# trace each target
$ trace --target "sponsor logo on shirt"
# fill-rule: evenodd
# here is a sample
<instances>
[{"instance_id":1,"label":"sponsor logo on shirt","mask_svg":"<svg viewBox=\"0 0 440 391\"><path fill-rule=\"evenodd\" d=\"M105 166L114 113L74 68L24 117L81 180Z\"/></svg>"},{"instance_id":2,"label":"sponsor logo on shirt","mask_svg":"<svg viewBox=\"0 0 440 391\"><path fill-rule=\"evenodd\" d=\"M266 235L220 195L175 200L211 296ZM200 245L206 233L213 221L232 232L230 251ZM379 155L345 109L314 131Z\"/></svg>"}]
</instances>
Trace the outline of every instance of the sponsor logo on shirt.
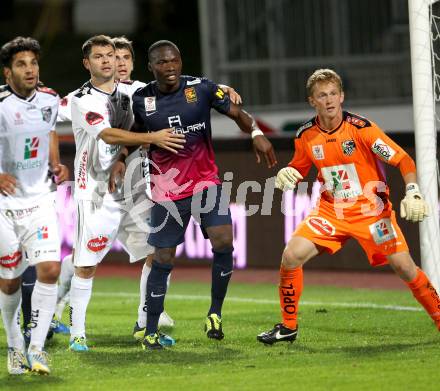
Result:
<instances>
[{"instance_id":1,"label":"sponsor logo on shirt","mask_svg":"<svg viewBox=\"0 0 440 391\"><path fill-rule=\"evenodd\" d=\"M79 164L78 177L77 181L79 189L86 189L87 181L87 168L88 152L84 151L81 156L81 158Z\"/></svg>"},{"instance_id":2,"label":"sponsor logo on shirt","mask_svg":"<svg viewBox=\"0 0 440 391\"><path fill-rule=\"evenodd\" d=\"M3 267L8 268L12 268L17 266L18 265L22 258L22 254L19 250L17 252L3 256L0 257L0 265Z\"/></svg>"},{"instance_id":3,"label":"sponsor logo on shirt","mask_svg":"<svg viewBox=\"0 0 440 391\"><path fill-rule=\"evenodd\" d=\"M218 87L216 92L215 95L217 98L221 100L224 99L225 94L221 88L219 87Z\"/></svg>"},{"instance_id":4,"label":"sponsor logo on shirt","mask_svg":"<svg viewBox=\"0 0 440 391\"><path fill-rule=\"evenodd\" d=\"M85 117L86 120L89 125L96 125L103 121L104 119L104 118L101 114L94 112L88 112Z\"/></svg>"},{"instance_id":5,"label":"sponsor logo on shirt","mask_svg":"<svg viewBox=\"0 0 440 391\"><path fill-rule=\"evenodd\" d=\"M360 127L364 127L366 124L367 123L359 118L353 117L351 116L347 116L346 119L347 122L351 123Z\"/></svg>"},{"instance_id":6,"label":"sponsor logo on shirt","mask_svg":"<svg viewBox=\"0 0 440 391\"><path fill-rule=\"evenodd\" d=\"M306 220L306 223L311 230L317 234L322 235L329 236L333 236L335 233L335 227L327 220L321 217L311 217Z\"/></svg>"},{"instance_id":7,"label":"sponsor logo on shirt","mask_svg":"<svg viewBox=\"0 0 440 391\"><path fill-rule=\"evenodd\" d=\"M37 239L39 240L48 239L49 235L48 234L48 227L46 226L42 226L37 229Z\"/></svg>"},{"instance_id":8,"label":"sponsor logo on shirt","mask_svg":"<svg viewBox=\"0 0 440 391\"><path fill-rule=\"evenodd\" d=\"M146 97L144 100L145 108L146 112L156 111L156 97Z\"/></svg>"},{"instance_id":9,"label":"sponsor logo on shirt","mask_svg":"<svg viewBox=\"0 0 440 391\"><path fill-rule=\"evenodd\" d=\"M190 88L185 88L184 92L187 103L192 103L197 102L197 97L196 92L194 87L188 87Z\"/></svg>"},{"instance_id":10,"label":"sponsor logo on shirt","mask_svg":"<svg viewBox=\"0 0 440 391\"><path fill-rule=\"evenodd\" d=\"M336 138L328 138L330 139L326 139L326 143L336 142Z\"/></svg>"},{"instance_id":11,"label":"sponsor logo on shirt","mask_svg":"<svg viewBox=\"0 0 440 391\"><path fill-rule=\"evenodd\" d=\"M342 142L342 150L344 154L344 155L351 156L355 150L356 146L354 140L346 140Z\"/></svg>"},{"instance_id":12,"label":"sponsor logo on shirt","mask_svg":"<svg viewBox=\"0 0 440 391\"><path fill-rule=\"evenodd\" d=\"M369 228L371 235L373 239L376 244L382 244L393 239L397 238L397 234L389 218L384 218L370 225Z\"/></svg>"},{"instance_id":13,"label":"sponsor logo on shirt","mask_svg":"<svg viewBox=\"0 0 440 391\"><path fill-rule=\"evenodd\" d=\"M102 235L100 235L97 237L89 240L87 244L87 248L91 251L96 253L101 251L104 250L108 242L108 238Z\"/></svg>"},{"instance_id":14,"label":"sponsor logo on shirt","mask_svg":"<svg viewBox=\"0 0 440 391\"><path fill-rule=\"evenodd\" d=\"M182 126L180 115L176 115L174 116L169 116L168 118L169 126L171 127Z\"/></svg>"},{"instance_id":15,"label":"sponsor logo on shirt","mask_svg":"<svg viewBox=\"0 0 440 391\"><path fill-rule=\"evenodd\" d=\"M24 159L26 160L36 158L38 155L39 139L38 137L34 137L32 138L26 138L25 141Z\"/></svg>"},{"instance_id":16,"label":"sponsor logo on shirt","mask_svg":"<svg viewBox=\"0 0 440 391\"><path fill-rule=\"evenodd\" d=\"M387 144L382 140L379 138L377 139L376 139L371 148L373 152L385 160L388 161L395 155L396 151L393 149Z\"/></svg>"},{"instance_id":17,"label":"sponsor logo on shirt","mask_svg":"<svg viewBox=\"0 0 440 391\"><path fill-rule=\"evenodd\" d=\"M324 150L322 145L313 145L312 147L312 151L313 155L316 160L322 160L325 158L324 155Z\"/></svg>"},{"instance_id":18,"label":"sponsor logo on shirt","mask_svg":"<svg viewBox=\"0 0 440 391\"><path fill-rule=\"evenodd\" d=\"M52 113L52 108L50 106L46 106L46 107L41 108L41 110L43 121L47 122L49 123L51 119Z\"/></svg>"},{"instance_id":19,"label":"sponsor logo on shirt","mask_svg":"<svg viewBox=\"0 0 440 391\"><path fill-rule=\"evenodd\" d=\"M14 125L22 125L24 124L24 120L22 118L20 113L18 112L15 113Z\"/></svg>"},{"instance_id":20,"label":"sponsor logo on shirt","mask_svg":"<svg viewBox=\"0 0 440 391\"><path fill-rule=\"evenodd\" d=\"M354 163L346 164L321 168L321 172L325 182L326 189L331 192L334 198L343 199L349 199L358 196L362 194L362 189L356 169Z\"/></svg>"}]
</instances>

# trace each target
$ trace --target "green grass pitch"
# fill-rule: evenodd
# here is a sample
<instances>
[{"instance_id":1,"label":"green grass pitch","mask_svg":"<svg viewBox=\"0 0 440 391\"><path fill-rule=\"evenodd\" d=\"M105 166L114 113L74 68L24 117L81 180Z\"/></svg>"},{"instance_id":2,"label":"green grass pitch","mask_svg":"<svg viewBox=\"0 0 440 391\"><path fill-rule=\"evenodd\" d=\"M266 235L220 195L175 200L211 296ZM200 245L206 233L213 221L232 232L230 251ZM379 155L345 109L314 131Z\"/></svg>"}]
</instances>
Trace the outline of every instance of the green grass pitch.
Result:
<instances>
[{"instance_id":1,"label":"green grass pitch","mask_svg":"<svg viewBox=\"0 0 440 391\"><path fill-rule=\"evenodd\" d=\"M273 326L279 319L276 287L268 284L241 284L231 283L223 313L223 325L226 338L221 342L208 340L203 333L204 320L209 303L209 285L200 283L186 283L172 282L165 307L176 322L175 328L169 331L177 341L177 345L165 351L144 352L131 336L138 303L138 281L125 279L108 278L96 280L87 318L88 340L92 351L85 353L72 353L67 350L68 336L56 335L47 347L52 359L52 372L50 376L28 375L16 377L8 376L6 368L6 346L4 332L1 327L0 364L0 390L107 390L114 391L147 390L386 390L429 390L439 388L440 335L426 314L421 311L409 292L333 288L329 287L305 286L299 318L300 330L297 342L280 344L270 347L264 346L256 341L256 334Z\"/></svg>"}]
</instances>

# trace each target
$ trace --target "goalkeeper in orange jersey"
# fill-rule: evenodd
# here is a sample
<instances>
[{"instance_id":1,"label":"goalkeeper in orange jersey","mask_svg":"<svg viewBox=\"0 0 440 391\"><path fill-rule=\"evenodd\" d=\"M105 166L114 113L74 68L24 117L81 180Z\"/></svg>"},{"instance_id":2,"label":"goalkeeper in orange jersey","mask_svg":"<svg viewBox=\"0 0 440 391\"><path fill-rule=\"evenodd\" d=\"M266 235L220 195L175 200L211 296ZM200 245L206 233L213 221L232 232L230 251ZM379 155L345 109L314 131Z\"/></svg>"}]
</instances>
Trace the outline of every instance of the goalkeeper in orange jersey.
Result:
<instances>
[{"instance_id":1,"label":"goalkeeper in orange jersey","mask_svg":"<svg viewBox=\"0 0 440 391\"><path fill-rule=\"evenodd\" d=\"M389 264L396 273L406 284L440 330L440 298L422 270L417 267L410 255L406 241L396 221L384 175L383 162L398 167L406 185L406 194L401 203L401 217L414 223L422 221L428 214L428 207L416 183L416 168L413 159L375 124L364 117L342 110L344 95L341 79L332 69L318 69L310 76L306 85L309 104L316 109L316 116L298 128L295 139L295 152L290 164L278 172L275 184L280 190L293 189L307 174L313 164L317 169L322 191L318 206L306 217L293 234L283 252L280 270L279 295L283 323L276 324L274 328L257 336L257 340L268 345L282 341L295 341L298 332L297 318L299 302L303 287L303 264L323 251L333 254L339 250L350 237L356 239L367 254L370 263L374 266Z\"/></svg>"}]
</instances>

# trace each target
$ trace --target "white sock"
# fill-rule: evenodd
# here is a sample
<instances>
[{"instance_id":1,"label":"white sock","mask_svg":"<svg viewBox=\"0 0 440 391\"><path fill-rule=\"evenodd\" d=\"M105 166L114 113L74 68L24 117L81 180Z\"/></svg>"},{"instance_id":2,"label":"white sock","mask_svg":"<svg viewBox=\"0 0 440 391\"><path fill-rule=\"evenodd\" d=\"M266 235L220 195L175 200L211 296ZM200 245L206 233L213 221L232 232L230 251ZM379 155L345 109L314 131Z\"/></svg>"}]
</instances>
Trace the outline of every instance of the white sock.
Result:
<instances>
[{"instance_id":1,"label":"white sock","mask_svg":"<svg viewBox=\"0 0 440 391\"><path fill-rule=\"evenodd\" d=\"M171 272L168 276L167 281L167 291L168 291L170 284L170 282Z\"/></svg>"},{"instance_id":2,"label":"white sock","mask_svg":"<svg viewBox=\"0 0 440 391\"><path fill-rule=\"evenodd\" d=\"M61 265L61 272L59 278L59 284L57 301L57 305L56 309L55 314L56 319L60 320L66 303L67 303L69 293L71 285L71 280L74 274L74 268L72 260L72 253L63 258Z\"/></svg>"},{"instance_id":3,"label":"white sock","mask_svg":"<svg viewBox=\"0 0 440 391\"><path fill-rule=\"evenodd\" d=\"M71 338L78 337L85 337L85 324L87 307L91 297L93 282L93 278L86 279L73 275L70 292L70 327Z\"/></svg>"},{"instance_id":4,"label":"white sock","mask_svg":"<svg viewBox=\"0 0 440 391\"><path fill-rule=\"evenodd\" d=\"M7 338L8 347L13 347L18 349L23 350L24 346L24 340L21 332L19 320L20 311L21 303L21 289L18 289L18 291L10 295L5 294L0 289L0 305L1 313L6 334Z\"/></svg>"},{"instance_id":5,"label":"white sock","mask_svg":"<svg viewBox=\"0 0 440 391\"><path fill-rule=\"evenodd\" d=\"M147 283L148 275L150 274L151 268L144 263L141 274L140 283L140 301L138 309L138 318L137 322L139 327L144 328L146 327L147 316L146 307L146 297Z\"/></svg>"},{"instance_id":6,"label":"white sock","mask_svg":"<svg viewBox=\"0 0 440 391\"><path fill-rule=\"evenodd\" d=\"M31 299L32 310L30 323L32 328L31 333L31 339L29 349L43 350L44 344L52 319L55 310L58 286L57 284L49 284L43 283L37 280L35 284Z\"/></svg>"}]
</instances>

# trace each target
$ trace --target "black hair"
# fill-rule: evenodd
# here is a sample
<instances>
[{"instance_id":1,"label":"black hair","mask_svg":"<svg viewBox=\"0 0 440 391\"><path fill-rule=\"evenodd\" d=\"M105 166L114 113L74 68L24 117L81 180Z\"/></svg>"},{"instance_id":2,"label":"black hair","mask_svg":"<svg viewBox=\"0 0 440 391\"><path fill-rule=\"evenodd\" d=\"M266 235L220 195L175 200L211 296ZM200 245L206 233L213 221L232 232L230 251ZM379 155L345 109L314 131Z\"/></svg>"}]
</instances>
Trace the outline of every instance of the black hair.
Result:
<instances>
[{"instance_id":1,"label":"black hair","mask_svg":"<svg viewBox=\"0 0 440 391\"><path fill-rule=\"evenodd\" d=\"M152 52L161 47L170 47L174 48L180 55L180 51L177 46L177 45L170 41L166 40L159 40L152 44L148 49L148 58L150 61Z\"/></svg>"},{"instance_id":2,"label":"black hair","mask_svg":"<svg viewBox=\"0 0 440 391\"><path fill-rule=\"evenodd\" d=\"M32 51L39 60L41 49L40 45L38 41L30 37L23 37L19 36L3 45L0 50L0 56L2 65L9 68L11 67L13 58L15 54L25 51Z\"/></svg>"}]
</instances>

